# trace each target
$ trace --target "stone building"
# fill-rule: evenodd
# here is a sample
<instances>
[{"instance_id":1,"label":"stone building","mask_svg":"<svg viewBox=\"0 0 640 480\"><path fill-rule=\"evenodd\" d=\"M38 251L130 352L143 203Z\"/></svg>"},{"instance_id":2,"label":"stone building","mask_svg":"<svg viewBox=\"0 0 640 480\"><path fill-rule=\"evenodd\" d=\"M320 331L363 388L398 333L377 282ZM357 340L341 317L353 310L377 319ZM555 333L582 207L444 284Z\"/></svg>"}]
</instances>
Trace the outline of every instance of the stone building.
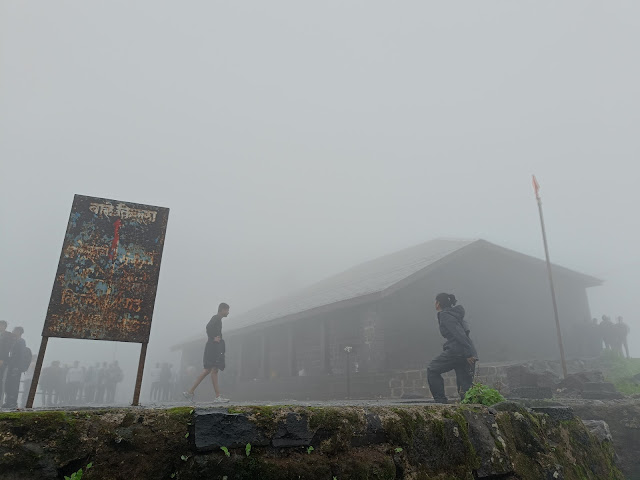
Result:
<instances>
[{"instance_id":1,"label":"stone building","mask_svg":"<svg viewBox=\"0 0 640 480\"><path fill-rule=\"evenodd\" d=\"M556 358L558 349L545 262L482 240L460 240L436 239L359 265L289 296L269 303L234 318L225 325L224 334L227 346L227 369L221 379L225 393L236 399L281 399L288 398L313 399L340 398L346 396L346 369L349 364L351 397L389 396L389 379L400 371L422 369L441 349L442 339L439 333L434 307L435 295L441 292L454 293L466 310L473 337L483 363ZM553 266L562 329L591 318L586 289L602 284L600 280L559 266ZM182 350L182 368L191 365L200 370L205 337L177 344L173 350Z\"/></svg>"}]
</instances>

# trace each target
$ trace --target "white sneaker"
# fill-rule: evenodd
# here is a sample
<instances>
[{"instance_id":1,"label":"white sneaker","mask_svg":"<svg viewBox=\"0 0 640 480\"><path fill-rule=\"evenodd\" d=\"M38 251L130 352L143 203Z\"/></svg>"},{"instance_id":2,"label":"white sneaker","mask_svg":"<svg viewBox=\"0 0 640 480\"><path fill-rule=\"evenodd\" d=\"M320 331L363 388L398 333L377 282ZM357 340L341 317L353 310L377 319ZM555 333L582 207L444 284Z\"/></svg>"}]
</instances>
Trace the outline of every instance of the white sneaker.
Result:
<instances>
[{"instance_id":1,"label":"white sneaker","mask_svg":"<svg viewBox=\"0 0 640 480\"><path fill-rule=\"evenodd\" d=\"M231 400L221 397L223 396L219 396L215 398L214 402L217 403L227 403Z\"/></svg>"},{"instance_id":2,"label":"white sneaker","mask_svg":"<svg viewBox=\"0 0 640 480\"><path fill-rule=\"evenodd\" d=\"M192 393L187 392L183 392L183 396L189 401L193 401L194 398L194 394Z\"/></svg>"}]
</instances>

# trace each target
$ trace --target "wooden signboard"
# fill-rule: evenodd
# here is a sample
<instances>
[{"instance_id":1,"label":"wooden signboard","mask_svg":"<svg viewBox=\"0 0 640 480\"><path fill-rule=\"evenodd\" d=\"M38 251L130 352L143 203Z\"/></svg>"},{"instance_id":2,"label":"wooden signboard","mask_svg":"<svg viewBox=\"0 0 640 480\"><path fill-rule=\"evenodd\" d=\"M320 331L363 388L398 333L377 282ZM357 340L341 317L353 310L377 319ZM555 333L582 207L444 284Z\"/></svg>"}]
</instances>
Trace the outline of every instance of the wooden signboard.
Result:
<instances>
[{"instance_id":1,"label":"wooden signboard","mask_svg":"<svg viewBox=\"0 0 640 480\"><path fill-rule=\"evenodd\" d=\"M67 228L42 335L42 341L27 402L27 409L32 407L49 337L56 337L142 343L133 404L138 405L143 370L154 307L169 210L165 208L106 199L75 195Z\"/></svg>"}]
</instances>

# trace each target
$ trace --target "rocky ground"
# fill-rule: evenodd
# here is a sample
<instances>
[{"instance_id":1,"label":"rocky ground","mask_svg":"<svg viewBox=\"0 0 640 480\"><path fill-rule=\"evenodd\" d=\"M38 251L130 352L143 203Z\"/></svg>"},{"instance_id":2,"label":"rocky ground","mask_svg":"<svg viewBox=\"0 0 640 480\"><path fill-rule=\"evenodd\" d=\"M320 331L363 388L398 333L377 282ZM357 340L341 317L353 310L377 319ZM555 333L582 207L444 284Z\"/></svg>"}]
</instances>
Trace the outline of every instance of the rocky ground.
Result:
<instances>
[{"instance_id":1,"label":"rocky ground","mask_svg":"<svg viewBox=\"0 0 640 480\"><path fill-rule=\"evenodd\" d=\"M571 408L576 415L595 433L605 440L612 442L616 455L616 463L624 473L626 478L630 480L640 480L640 398L625 397L621 399L607 400L592 400L577 398L559 398L549 401L524 401L528 405L565 405Z\"/></svg>"},{"instance_id":2,"label":"rocky ground","mask_svg":"<svg viewBox=\"0 0 640 480\"><path fill-rule=\"evenodd\" d=\"M197 405L161 409L137 408L17 412L0 414L0 479L58 479L92 462L93 467L83 478L88 479L264 479L418 479L422 480L485 479L537 480L544 479L625 479L615 465L612 445L605 435L596 436L573 413L571 408L541 405L528 409L521 404L508 402L492 407L366 401L333 404L309 402L286 405ZM638 404L629 404L629 415L635 415ZM598 409L587 412L594 415L608 413ZM616 424L611 431L615 443Z\"/></svg>"}]
</instances>

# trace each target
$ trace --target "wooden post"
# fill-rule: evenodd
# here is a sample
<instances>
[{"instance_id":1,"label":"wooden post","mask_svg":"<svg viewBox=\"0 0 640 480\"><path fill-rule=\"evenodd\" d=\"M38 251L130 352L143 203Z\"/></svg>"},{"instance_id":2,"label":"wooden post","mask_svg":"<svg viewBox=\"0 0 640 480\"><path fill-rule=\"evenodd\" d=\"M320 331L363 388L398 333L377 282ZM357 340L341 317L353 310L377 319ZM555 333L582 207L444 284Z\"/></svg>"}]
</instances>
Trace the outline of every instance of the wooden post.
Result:
<instances>
[{"instance_id":1,"label":"wooden post","mask_svg":"<svg viewBox=\"0 0 640 480\"><path fill-rule=\"evenodd\" d=\"M133 400L132 406L139 406L139 401L142 381L148 343L141 343L141 350L138 368Z\"/></svg>"},{"instance_id":2,"label":"wooden post","mask_svg":"<svg viewBox=\"0 0 640 480\"><path fill-rule=\"evenodd\" d=\"M567 369L564 351L560 324L555 291L552 272L552 268L547 241L546 232L543 214L541 199L539 195L539 186L534 175L533 181L539 212L541 227L547 267L553 307L557 332L557 336L560 354L563 373L563 377L566 378L567 374Z\"/></svg>"},{"instance_id":3,"label":"wooden post","mask_svg":"<svg viewBox=\"0 0 640 480\"><path fill-rule=\"evenodd\" d=\"M33 408L33 405L41 372L43 362L49 337L43 336L41 342L32 380L26 404L26 408Z\"/></svg>"}]
</instances>

